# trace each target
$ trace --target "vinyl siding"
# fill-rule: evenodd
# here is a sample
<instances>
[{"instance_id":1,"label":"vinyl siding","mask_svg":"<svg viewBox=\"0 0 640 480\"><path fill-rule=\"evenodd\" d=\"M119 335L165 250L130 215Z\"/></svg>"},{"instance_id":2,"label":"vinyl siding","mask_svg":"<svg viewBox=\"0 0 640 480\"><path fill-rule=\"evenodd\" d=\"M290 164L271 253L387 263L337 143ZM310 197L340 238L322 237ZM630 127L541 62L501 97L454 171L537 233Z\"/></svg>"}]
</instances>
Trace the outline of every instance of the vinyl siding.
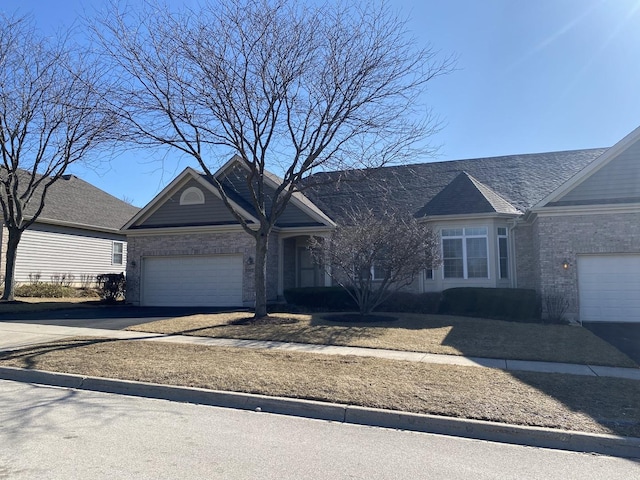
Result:
<instances>
[{"instance_id":1,"label":"vinyl siding","mask_svg":"<svg viewBox=\"0 0 640 480\"><path fill-rule=\"evenodd\" d=\"M219 198L194 180L191 180L184 185L171 196L167 198L163 204L140 224L139 227L154 227L177 226L203 225L226 224L238 223L237 221ZM180 205L180 198L183 192L189 187L197 187L202 191L205 197L205 203L196 205Z\"/></svg>"},{"instance_id":2,"label":"vinyl siding","mask_svg":"<svg viewBox=\"0 0 640 480\"><path fill-rule=\"evenodd\" d=\"M632 201L640 199L640 141L638 141L601 169L581 183L559 200L556 204L576 204L605 203L609 201L619 202L627 200Z\"/></svg>"},{"instance_id":3,"label":"vinyl siding","mask_svg":"<svg viewBox=\"0 0 640 480\"><path fill-rule=\"evenodd\" d=\"M105 234L68 228L36 224L24 232L18 247L16 267L16 282L21 283L29 282L29 273L40 273L40 280L50 282L52 275L70 273L74 275L76 284L80 282L82 275L95 275L105 273L119 273L126 270L126 241L124 236L113 234ZM123 242L123 264L112 265L112 248L114 240Z\"/></svg>"}]
</instances>

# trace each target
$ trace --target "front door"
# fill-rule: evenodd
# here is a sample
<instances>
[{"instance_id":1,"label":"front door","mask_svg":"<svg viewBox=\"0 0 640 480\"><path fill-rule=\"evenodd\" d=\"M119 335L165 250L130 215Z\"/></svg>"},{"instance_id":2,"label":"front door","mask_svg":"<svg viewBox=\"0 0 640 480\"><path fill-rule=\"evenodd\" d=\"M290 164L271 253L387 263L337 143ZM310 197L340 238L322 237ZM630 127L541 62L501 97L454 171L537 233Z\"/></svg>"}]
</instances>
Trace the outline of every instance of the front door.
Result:
<instances>
[{"instance_id":1,"label":"front door","mask_svg":"<svg viewBox=\"0 0 640 480\"><path fill-rule=\"evenodd\" d=\"M297 287L309 287L324 286L323 277L323 272L321 267L315 263L308 248L304 247L298 247L297 252L297 262L298 266L297 279Z\"/></svg>"}]
</instances>

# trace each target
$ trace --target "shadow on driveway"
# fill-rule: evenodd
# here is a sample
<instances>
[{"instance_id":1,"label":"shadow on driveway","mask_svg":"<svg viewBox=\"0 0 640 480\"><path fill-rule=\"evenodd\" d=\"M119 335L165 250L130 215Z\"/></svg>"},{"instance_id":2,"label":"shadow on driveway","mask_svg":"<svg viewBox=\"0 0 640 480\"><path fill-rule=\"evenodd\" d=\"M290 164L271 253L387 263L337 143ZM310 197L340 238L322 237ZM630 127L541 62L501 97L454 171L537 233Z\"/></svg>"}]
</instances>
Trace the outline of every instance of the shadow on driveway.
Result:
<instances>
[{"instance_id":1,"label":"shadow on driveway","mask_svg":"<svg viewBox=\"0 0 640 480\"><path fill-rule=\"evenodd\" d=\"M216 307L141 307L121 305L115 306L98 306L94 308L74 308L44 311L0 314L0 322L27 323L36 324L121 330L131 326L164 319L200 314L247 310L246 308Z\"/></svg>"},{"instance_id":2,"label":"shadow on driveway","mask_svg":"<svg viewBox=\"0 0 640 480\"><path fill-rule=\"evenodd\" d=\"M585 322L583 326L599 337L606 341L627 355L637 363L640 364L640 323L604 322Z\"/></svg>"}]
</instances>

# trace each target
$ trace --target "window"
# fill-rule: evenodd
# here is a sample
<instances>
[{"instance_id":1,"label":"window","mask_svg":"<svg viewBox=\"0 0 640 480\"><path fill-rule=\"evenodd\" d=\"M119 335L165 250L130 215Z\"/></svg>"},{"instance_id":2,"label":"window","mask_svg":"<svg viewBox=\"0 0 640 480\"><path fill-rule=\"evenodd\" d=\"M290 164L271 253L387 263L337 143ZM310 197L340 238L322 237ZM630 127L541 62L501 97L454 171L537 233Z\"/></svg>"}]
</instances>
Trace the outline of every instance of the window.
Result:
<instances>
[{"instance_id":1,"label":"window","mask_svg":"<svg viewBox=\"0 0 640 480\"><path fill-rule=\"evenodd\" d=\"M124 246L123 242L113 242L112 247L112 264L117 265L122 265L123 263Z\"/></svg>"},{"instance_id":2,"label":"window","mask_svg":"<svg viewBox=\"0 0 640 480\"><path fill-rule=\"evenodd\" d=\"M425 276L426 280L433 280L434 278L434 274L433 269L426 269L425 272Z\"/></svg>"},{"instance_id":3,"label":"window","mask_svg":"<svg viewBox=\"0 0 640 480\"><path fill-rule=\"evenodd\" d=\"M504 279L509 279L508 244L507 228L500 227L497 229L498 241L499 272L499 278Z\"/></svg>"},{"instance_id":4,"label":"window","mask_svg":"<svg viewBox=\"0 0 640 480\"><path fill-rule=\"evenodd\" d=\"M472 228L464 228L442 229L443 268L444 278L488 278L487 231L487 227L476 227Z\"/></svg>"},{"instance_id":5,"label":"window","mask_svg":"<svg viewBox=\"0 0 640 480\"><path fill-rule=\"evenodd\" d=\"M371 273L373 281L380 281L385 279L389 272L388 266L382 261L378 261L373 264L371 268Z\"/></svg>"},{"instance_id":6,"label":"window","mask_svg":"<svg viewBox=\"0 0 640 480\"><path fill-rule=\"evenodd\" d=\"M189 187L181 194L180 199L180 205L190 205L205 204L205 198L203 192L199 188L195 187Z\"/></svg>"}]
</instances>

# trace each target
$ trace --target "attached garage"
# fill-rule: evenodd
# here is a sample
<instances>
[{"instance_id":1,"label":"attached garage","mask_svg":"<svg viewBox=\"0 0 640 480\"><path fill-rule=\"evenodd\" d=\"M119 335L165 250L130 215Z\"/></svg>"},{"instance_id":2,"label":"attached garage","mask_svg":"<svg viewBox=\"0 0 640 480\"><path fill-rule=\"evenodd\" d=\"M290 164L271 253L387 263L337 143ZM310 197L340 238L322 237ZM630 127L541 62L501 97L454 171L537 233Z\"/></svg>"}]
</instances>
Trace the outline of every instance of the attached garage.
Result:
<instances>
[{"instance_id":1,"label":"attached garage","mask_svg":"<svg viewBox=\"0 0 640 480\"><path fill-rule=\"evenodd\" d=\"M627 254L625 255L587 255L579 256L577 261L580 315L580 321L617 322L640 322L640 254Z\"/></svg>"},{"instance_id":2,"label":"attached garage","mask_svg":"<svg viewBox=\"0 0 640 480\"><path fill-rule=\"evenodd\" d=\"M183 256L151 257L143 258L141 287L142 286L141 304L145 306L226 306L231 307L243 305L243 255L223 255L201 256L185 255Z\"/></svg>"}]
</instances>

